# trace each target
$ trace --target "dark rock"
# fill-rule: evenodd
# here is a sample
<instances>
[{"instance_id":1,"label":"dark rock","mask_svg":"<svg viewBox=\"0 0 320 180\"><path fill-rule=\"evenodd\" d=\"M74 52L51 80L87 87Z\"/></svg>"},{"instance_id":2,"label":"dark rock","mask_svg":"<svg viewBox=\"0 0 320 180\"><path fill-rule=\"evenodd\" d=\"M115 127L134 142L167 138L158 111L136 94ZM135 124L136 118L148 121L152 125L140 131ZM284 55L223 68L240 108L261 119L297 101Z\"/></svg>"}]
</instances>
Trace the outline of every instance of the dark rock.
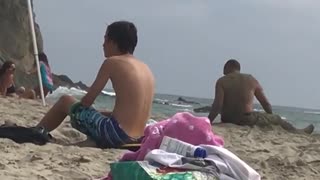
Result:
<instances>
[{"instance_id":1,"label":"dark rock","mask_svg":"<svg viewBox=\"0 0 320 180\"><path fill-rule=\"evenodd\" d=\"M201 104L199 103L194 101L190 101L185 99L181 97L180 96L177 100L177 101L182 102L188 104Z\"/></svg>"},{"instance_id":2,"label":"dark rock","mask_svg":"<svg viewBox=\"0 0 320 180\"><path fill-rule=\"evenodd\" d=\"M203 106L205 107L196 108L195 107L194 112L201 113L209 113L211 110L211 106Z\"/></svg>"},{"instance_id":3,"label":"dark rock","mask_svg":"<svg viewBox=\"0 0 320 180\"><path fill-rule=\"evenodd\" d=\"M83 90L87 90L89 87L81 81L78 82L74 84L78 87L78 88Z\"/></svg>"},{"instance_id":4,"label":"dark rock","mask_svg":"<svg viewBox=\"0 0 320 180\"><path fill-rule=\"evenodd\" d=\"M53 74L53 77L54 87L57 88L60 86L69 87L67 88L73 87L84 90L87 90L89 87L81 81L80 81L76 83L75 83L66 75L59 75Z\"/></svg>"}]
</instances>

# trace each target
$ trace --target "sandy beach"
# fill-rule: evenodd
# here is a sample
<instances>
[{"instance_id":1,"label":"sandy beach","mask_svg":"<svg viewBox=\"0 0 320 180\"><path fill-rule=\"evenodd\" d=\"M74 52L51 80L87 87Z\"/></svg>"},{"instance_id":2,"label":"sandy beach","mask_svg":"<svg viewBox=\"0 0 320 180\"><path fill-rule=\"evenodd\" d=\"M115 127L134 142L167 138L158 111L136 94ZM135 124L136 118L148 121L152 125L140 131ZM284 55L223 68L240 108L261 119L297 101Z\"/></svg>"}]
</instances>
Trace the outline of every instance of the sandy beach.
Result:
<instances>
[{"instance_id":1,"label":"sandy beach","mask_svg":"<svg viewBox=\"0 0 320 180\"><path fill-rule=\"evenodd\" d=\"M229 149L261 174L262 179L277 179L308 180L319 179L320 175L320 135L314 135L308 136L288 133L277 127L267 130L256 128L243 127L227 124L213 126L214 132L223 137L226 144L225 148ZM5 180L17 179L95 179L103 176L109 172L109 163L116 161L120 158L125 151L112 149L102 150L95 148L83 148L72 146L65 146L57 144L48 144L43 146L39 146L31 144L19 144L7 139L0 139L0 147L1 151L0 156L0 179L7 179ZM33 126L37 124L49 107L42 107L41 103L37 101L11 98L0 98L0 109L1 119L0 124L7 120L14 122L19 125L28 126ZM85 136L72 128L67 120L56 130L51 134L62 143L74 143L85 139Z\"/></svg>"}]
</instances>

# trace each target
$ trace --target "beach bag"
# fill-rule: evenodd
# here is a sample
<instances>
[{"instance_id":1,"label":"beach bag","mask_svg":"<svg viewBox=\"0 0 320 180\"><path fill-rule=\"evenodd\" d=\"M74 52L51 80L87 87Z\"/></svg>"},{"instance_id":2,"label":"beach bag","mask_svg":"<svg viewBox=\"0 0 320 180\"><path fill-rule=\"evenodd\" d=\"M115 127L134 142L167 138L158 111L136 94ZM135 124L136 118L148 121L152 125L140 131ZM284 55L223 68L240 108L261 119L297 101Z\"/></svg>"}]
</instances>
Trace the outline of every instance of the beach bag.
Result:
<instances>
[{"instance_id":1,"label":"beach bag","mask_svg":"<svg viewBox=\"0 0 320 180\"><path fill-rule=\"evenodd\" d=\"M180 180L188 179L193 180L218 180L218 178L210 174L204 172L188 170L181 170L173 168L167 167L162 166L158 164L151 164L147 161L121 161L123 162L118 162L110 164L112 180L167 180L171 179Z\"/></svg>"}]
</instances>

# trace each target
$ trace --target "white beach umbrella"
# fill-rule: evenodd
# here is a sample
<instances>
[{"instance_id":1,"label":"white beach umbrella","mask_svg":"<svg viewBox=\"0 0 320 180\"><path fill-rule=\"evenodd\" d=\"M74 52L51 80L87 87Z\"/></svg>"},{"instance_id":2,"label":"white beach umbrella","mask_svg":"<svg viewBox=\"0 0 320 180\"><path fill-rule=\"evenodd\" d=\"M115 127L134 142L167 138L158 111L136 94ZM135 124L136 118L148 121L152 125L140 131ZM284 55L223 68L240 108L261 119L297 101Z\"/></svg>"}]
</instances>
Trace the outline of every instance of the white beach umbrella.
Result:
<instances>
[{"instance_id":1,"label":"white beach umbrella","mask_svg":"<svg viewBox=\"0 0 320 180\"><path fill-rule=\"evenodd\" d=\"M36 37L34 25L33 13L32 9L31 0L27 0L28 2L28 10L30 21L31 32L32 34L33 46L35 59L36 61L37 69L40 88L41 97L43 106L47 106L46 105L44 94L42 81L40 69L40 66L38 54L38 49L36 39Z\"/></svg>"}]
</instances>

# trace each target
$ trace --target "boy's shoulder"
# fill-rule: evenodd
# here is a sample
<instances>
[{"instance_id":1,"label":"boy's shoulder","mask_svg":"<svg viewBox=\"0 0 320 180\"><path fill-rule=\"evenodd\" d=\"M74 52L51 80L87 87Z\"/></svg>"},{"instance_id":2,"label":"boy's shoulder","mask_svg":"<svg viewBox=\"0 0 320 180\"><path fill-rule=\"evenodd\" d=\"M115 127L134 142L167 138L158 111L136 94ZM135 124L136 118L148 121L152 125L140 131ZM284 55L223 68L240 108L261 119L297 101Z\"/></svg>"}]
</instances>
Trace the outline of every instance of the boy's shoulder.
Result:
<instances>
[{"instance_id":1,"label":"boy's shoulder","mask_svg":"<svg viewBox=\"0 0 320 180\"><path fill-rule=\"evenodd\" d=\"M137 59L133 56L123 55L119 55L121 56L117 56L107 57L109 58L105 59L105 63L106 63L112 66L113 65L126 65L133 64L131 65L137 64L135 65L143 63L138 59Z\"/></svg>"}]
</instances>

